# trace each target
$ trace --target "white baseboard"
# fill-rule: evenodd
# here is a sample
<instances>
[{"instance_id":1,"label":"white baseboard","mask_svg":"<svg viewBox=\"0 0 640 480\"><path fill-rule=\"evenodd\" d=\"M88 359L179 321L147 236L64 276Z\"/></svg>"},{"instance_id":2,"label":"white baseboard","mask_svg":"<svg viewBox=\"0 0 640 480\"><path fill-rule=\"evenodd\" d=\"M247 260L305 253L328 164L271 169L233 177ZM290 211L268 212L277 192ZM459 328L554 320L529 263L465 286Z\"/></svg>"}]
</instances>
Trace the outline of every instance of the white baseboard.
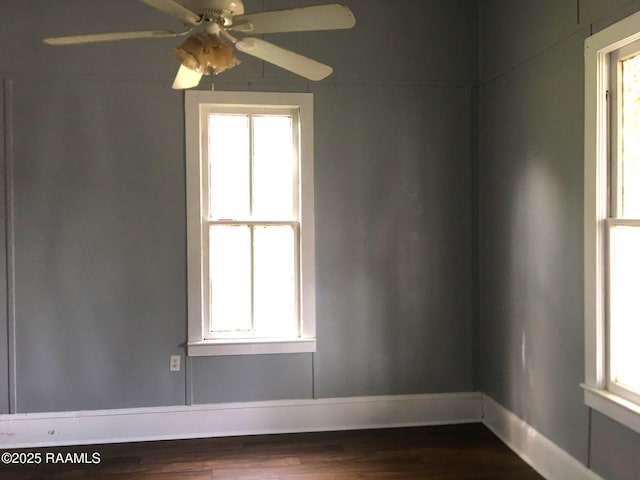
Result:
<instances>
[{"instance_id":1,"label":"white baseboard","mask_svg":"<svg viewBox=\"0 0 640 480\"><path fill-rule=\"evenodd\" d=\"M483 396L484 416L483 423L517 454L526 462L542 475L546 480L602 480L602 478L592 471L510 411L506 409L489 397Z\"/></svg>"},{"instance_id":2,"label":"white baseboard","mask_svg":"<svg viewBox=\"0 0 640 480\"><path fill-rule=\"evenodd\" d=\"M465 393L409 395L259 402L92 411L0 415L0 448L15 448L91 444L244 435L379 428L482 422L482 393Z\"/></svg>"},{"instance_id":3,"label":"white baseboard","mask_svg":"<svg viewBox=\"0 0 640 480\"><path fill-rule=\"evenodd\" d=\"M0 449L127 442L225 436L400 427L482 422L516 453L548 480L603 480L601 478L525 422L490 398L476 392L463 393L408 395L277 401L90 411L0 415Z\"/></svg>"}]
</instances>

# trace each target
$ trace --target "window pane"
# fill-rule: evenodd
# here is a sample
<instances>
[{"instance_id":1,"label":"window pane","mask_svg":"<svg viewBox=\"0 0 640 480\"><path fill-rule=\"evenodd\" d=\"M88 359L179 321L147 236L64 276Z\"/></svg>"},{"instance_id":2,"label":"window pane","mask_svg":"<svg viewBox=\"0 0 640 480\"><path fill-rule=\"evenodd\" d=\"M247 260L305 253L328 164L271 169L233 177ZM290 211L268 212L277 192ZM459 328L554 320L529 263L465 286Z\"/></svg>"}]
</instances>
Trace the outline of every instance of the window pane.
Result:
<instances>
[{"instance_id":1,"label":"window pane","mask_svg":"<svg viewBox=\"0 0 640 480\"><path fill-rule=\"evenodd\" d=\"M640 337L640 310L638 306L638 294L640 282L640 227L617 226L612 229L610 239L611 243L610 308L611 312L610 325L610 370L611 380L624 386L640 392L640 349L637 344Z\"/></svg>"},{"instance_id":2,"label":"window pane","mask_svg":"<svg viewBox=\"0 0 640 480\"><path fill-rule=\"evenodd\" d=\"M249 138L249 118L245 115L229 115L218 114L209 116L209 202L211 219L247 219L249 214L250 184Z\"/></svg>"},{"instance_id":3,"label":"window pane","mask_svg":"<svg viewBox=\"0 0 640 480\"><path fill-rule=\"evenodd\" d=\"M293 211L293 184L295 169L293 143L292 120L291 116L254 116L253 156L253 211L254 217L275 220L285 220L292 219Z\"/></svg>"},{"instance_id":4,"label":"window pane","mask_svg":"<svg viewBox=\"0 0 640 480\"><path fill-rule=\"evenodd\" d=\"M292 227L286 226L271 226L267 227L256 227L254 235L254 326L257 335L270 336L297 336L296 314L295 263L294 232Z\"/></svg>"},{"instance_id":5,"label":"window pane","mask_svg":"<svg viewBox=\"0 0 640 480\"><path fill-rule=\"evenodd\" d=\"M219 332L249 331L251 327L251 252L250 229L246 226L212 226L210 230L210 240L209 244L210 258L210 310L212 331Z\"/></svg>"},{"instance_id":6,"label":"window pane","mask_svg":"<svg viewBox=\"0 0 640 480\"><path fill-rule=\"evenodd\" d=\"M623 61L623 124L622 128L623 150L619 188L622 188L621 196L622 202L622 216L629 218L640 218L640 55Z\"/></svg>"}]
</instances>

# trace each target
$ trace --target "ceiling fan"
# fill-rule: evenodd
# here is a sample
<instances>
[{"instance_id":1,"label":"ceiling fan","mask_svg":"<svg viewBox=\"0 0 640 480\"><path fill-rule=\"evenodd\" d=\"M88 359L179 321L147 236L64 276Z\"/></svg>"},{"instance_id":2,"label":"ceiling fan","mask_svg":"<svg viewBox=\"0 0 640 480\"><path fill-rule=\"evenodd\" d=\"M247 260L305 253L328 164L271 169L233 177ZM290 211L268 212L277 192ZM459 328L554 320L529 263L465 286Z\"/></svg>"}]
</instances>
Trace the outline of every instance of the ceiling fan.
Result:
<instances>
[{"instance_id":1,"label":"ceiling fan","mask_svg":"<svg viewBox=\"0 0 640 480\"><path fill-rule=\"evenodd\" d=\"M210 69L217 74L235 66L240 63L225 40L231 43L240 51L278 66L311 80L322 80L332 73L332 67L258 38L245 36L239 40L229 32L236 32L243 35L289 32L347 29L355 26L355 17L348 7L337 3L245 14L243 2L239 0L139 0L146 4L178 19L188 28L183 31L153 30L107 33L45 38L43 43L59 46L132 39L178 37L190 35L179 47L174 48L174 54L181 64L173 85L176 90L197 87L203 75L209 75Z\"/></svg>"}]
</instances>

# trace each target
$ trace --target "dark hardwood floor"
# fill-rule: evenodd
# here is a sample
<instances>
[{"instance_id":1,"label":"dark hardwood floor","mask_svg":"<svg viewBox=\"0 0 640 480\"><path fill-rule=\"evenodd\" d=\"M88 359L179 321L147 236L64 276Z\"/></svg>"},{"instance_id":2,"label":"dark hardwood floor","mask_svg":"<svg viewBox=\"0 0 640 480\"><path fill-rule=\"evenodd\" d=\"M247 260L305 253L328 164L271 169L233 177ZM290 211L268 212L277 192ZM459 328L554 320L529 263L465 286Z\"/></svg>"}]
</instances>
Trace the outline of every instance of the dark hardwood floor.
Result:
<instances>
[{"instance_id":1,"label":"dark hardwood floor","mask_svg":"<svg viewBox=\"0 0 640 480\"><path fill-rule=\"evenodd\" d=\"M16 480L38 479L209 480L324 480L345 479L488 480L538 480L542 478L481 424L465 425L257 436L200 439L22 450L12 450L11 453L40 453L41 465L19 466L0 465L0 478ZM76 460L93 461L95 452L99 454L99 463L83 465L53 464L53 460L59 461L70 460L76 453Z\"/></svg>"}]
</instances>

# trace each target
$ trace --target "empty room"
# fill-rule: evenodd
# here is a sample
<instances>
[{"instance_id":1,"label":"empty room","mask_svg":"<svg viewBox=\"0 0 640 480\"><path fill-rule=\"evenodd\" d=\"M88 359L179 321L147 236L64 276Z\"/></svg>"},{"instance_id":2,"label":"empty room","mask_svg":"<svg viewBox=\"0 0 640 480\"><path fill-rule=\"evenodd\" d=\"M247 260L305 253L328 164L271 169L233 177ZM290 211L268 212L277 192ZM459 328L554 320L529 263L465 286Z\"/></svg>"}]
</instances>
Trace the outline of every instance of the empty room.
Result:
<instances>
[{"instance_id":1,"label":"empty room","mask_svg":"<svg viewBox=\"0 0 640 480\"><path fill-rule=\"evenodd\" d=\"M14 479L313 480L364 478L442 480L464 479L635 480L640 479L640 316L636 300L640 275L640 0L240 0L0 0L0 478Z\"/></svg>"}]
</instances>

